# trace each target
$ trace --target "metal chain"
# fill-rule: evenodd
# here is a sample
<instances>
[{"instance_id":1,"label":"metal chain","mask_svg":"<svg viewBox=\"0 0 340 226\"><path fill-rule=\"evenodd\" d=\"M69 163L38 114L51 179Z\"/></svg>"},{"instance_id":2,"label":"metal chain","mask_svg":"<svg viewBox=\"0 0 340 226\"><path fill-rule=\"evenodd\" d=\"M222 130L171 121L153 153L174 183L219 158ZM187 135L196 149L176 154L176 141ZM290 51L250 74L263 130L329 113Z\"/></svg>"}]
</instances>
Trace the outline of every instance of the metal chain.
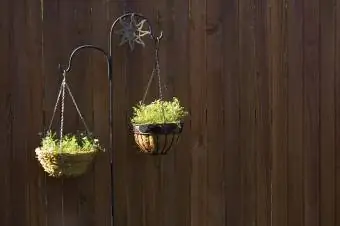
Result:
<instances>
[{"instance_id":1,"label":"metal chain","mask_svg":"<svg viewBox=\"0 0 340 226\"><path fill-rule=\"evenodd\" d=\"M162 91L161 78L160 70L159 55L159 47L160 39L161 38L157 37L156 42L156 50L155 54L156 70L158 78L158 81L159 95L160 100L163 100L163 95ZM165 122L165 113L164 109L163 102L161 102L163 117L163 122Z\"/></svg>"},{"instance_id":2,"label":"metal chain","mask_svg":"<svg viewBox=\"0 0 340 226\"><path fill-rule=\"evenodd\" d=\"M142 102L143 104L145 100L149 89L151 85L151 83L154 77L155 72L155 68L153 68L153 70L148 82L146 89L143 96Z\"/></svg>"},{"instance_id":3,"label":"metal chain","mask_svg":"<svg viewBox=\"0 0 340 226\"><path fill-rule=\"evenodd\" d=\"M145 91L143 97L142 102L143 104L145 100L148 93L149 89L151 85L151 83L154 77L155 73L157 73L158 81L159 97L162 101L163 98L161 82L160 68L159 59L159 47L160 39L161 38L157 37L155 42L156 46L155 55L155 65L153 69L152 73L150 77Z\"/></svg>"},{"instance_id":4,"label":"metal chain","mask_svg":"<svg viewBox=\"0 0 340 226\"><path fill-rule=\"evenodd\" d=\"M63 74L62 89L62 93L61 110L61 120L60 124L61 122L60 129L60 148L62 144L63 133L64 119L65 100L65 94L66 78L66 73L64 70Z\"/></svg>"},{"instance_id":5,"label":"metal chain","mask_svg":"<svg viewBox=\"0 0 340 226\"><path fill-rule=\"evenodd\" d=\"M160 40L158 36L156 42L156 50L155 57L156 67L157 77L158 75L159 96L162 101L163 98L162 90L161 79L160 69L159 58L159 44Z\"/></svg>"},{"instance_id":6,"label":"metal chain","mask_svg":"<svg viewBox=\"0 0 340 226\"><path fill-rule=\"evenodd\" d=\"M66 88L69 93L69 94L76 109L78 114L80 117L83 123L88 134L90 134L89 128L88 127L83 116L82 115L77 104L73 95L67 83L65 84L66 86Z\"/></svg>"},{"instance_id":7,"label":"metal chain","mask_svg":"<svg viewBox=\"0 0 340 226\"><path fill-rule=\"evenodd\" d=\"M66 73L64 70L63 74L63 78L59 91L52 116L48 129L50 132L52 125L59 103L60 99L61 96L61 106L60 125L60 147L62 143L64 125L64 121L65 103L65 88L66 88L69 94L76 109L78 114L81 119L82 123L83 123L88 134L90 134L90 132L89 127L88 127L82 114L81 113L79 108L71 91L69 86L66 82Z\"/></svg>"},{"instance_id":8,"label":"metal chain","mask_svg":"<svg viewBox=\"0 0 340 226\"><path fill-rule=\"evenodd\" d=\"M55 115L55 114L57 110L58 105L60 100L60 98L62 91L62 85L61 83L60 87L56 102L54 108L54 109L50 123L48 129L48 133L51 129L52 125Z\"/></svg>"}]
</instances>

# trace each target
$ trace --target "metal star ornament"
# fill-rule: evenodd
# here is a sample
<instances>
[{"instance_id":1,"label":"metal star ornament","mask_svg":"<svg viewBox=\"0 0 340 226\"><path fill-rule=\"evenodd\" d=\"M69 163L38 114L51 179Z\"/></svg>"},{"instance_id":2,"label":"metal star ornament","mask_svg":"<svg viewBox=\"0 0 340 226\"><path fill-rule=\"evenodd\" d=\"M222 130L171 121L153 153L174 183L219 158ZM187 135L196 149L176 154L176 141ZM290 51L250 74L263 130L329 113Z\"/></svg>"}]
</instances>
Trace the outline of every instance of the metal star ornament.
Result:
<instances>
[{"instance_id":1,"label":"metal star ornament","mask_svg":"<svg viewBox=\"0 0 340 226\"><path fill-rule=\"evenodd\" d=\"M126 43L128 43L130 47L130 50L133 51L135 46L135 43L140 44L144 47L145 45L144 41L142 39L143 36L148 35L151 33L149 30L143 30L144 25L146 21L145 19L144 19L139 22L136 21L134 14L132 14L130 20L125 20L122 17L119 21L119 22L122 27L120 30L114 32L117 34L121 35L121 37L120 46Z\"/></svg>"}]
</instances>

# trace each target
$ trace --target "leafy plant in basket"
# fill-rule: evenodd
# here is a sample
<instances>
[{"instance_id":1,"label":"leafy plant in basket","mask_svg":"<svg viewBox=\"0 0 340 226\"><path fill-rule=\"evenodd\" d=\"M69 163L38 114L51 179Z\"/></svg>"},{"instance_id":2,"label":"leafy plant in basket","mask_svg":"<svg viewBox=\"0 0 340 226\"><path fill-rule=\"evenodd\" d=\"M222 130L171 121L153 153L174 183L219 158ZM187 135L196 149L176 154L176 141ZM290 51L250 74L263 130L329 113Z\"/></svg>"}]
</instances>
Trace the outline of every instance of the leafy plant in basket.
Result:
<instances>
[{"instance_id":1,"label":"leafy plant in basket","mask_svg":"<svg viewBox=\"0 0 340 226\"><path fill-rule=\"evenodd\" d=\"M49 131L46 135L42 140L40 146L35 149L36 154L38 159L40 163L44 169L50 176L55 177L62 177L60 176L72 177L79 176L86 172L90 164L93 160L96 154L102 149L100 145L98 140L89 135L84 134L76 135L69 134L65 135L62 139L58 139L55 133Z\"/></svg>"},{"instance_id":2,"label":"leafy plant in basket","mask_svg":"<svg viewBox=\"0 0 340 226\"><path fill-rule=\"evenodd\" d=\"M170 101L163 100L162 93L159 62L158 54L159 46L159 38L156 41L155 67L150 78L142 101L133 107L133 116L131 120L133 127L135 141L137 144L141 152L152 154L166 154L177 142L182 131L184 125L183 121L184 117L188 115L188 113L175 96ZM159 93L159 98L148 104L144 104L147 93L155 73L158 75Z\"/></svg>"},{"instance_id":3,"label":"leafy plant in basket","mask_svg":"<svg viewBox=\"0 0 340 226\"><path fill-rule=\"evenodd\" d=\"M35 149L36 156L44 170L49 176L56 177L76 177L85 173L99 151L103 151L99 143L98 139L94 138L89 131L88 127L77 105L70 89L66 81L66 71L63 74L63 79L54 109L51 121L50 122L49 127L45 135L42 139L39 147ZM63 135L64 116L65 106L65 91L67 91L70 96L80 118L86 129L86 133L74 134L69 134ZM57 138L56 133L51 131L52 123L60 100L61 98L61 108L60 131L59 139Z\"/></svg>"},{"instance_id":4,"label":"leafy plant in basket","mask_svg":"<svg viewBox=\"0 0 340 226\"><path fill-rule=\"evenodd\" d=\"M173 97L173 99L169 101L158 99L147 105L140 102L137 106L133 107L134 114L131 120L134 128L134 137L137 144L142 152L154 154L166 154L178 140L184 124L183 119L188 113L180 103L176 97Z\"/></svg>"}]
</instances>

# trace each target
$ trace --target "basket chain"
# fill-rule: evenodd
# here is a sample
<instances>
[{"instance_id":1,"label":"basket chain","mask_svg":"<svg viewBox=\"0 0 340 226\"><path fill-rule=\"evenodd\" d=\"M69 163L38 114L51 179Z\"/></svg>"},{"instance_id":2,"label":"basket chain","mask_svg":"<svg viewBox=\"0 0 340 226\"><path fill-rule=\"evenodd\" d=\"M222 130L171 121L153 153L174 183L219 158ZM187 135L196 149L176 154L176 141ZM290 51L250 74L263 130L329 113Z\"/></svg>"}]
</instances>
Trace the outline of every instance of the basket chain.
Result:
<instances>
[{"instance_id":1,"label":"basket chain","mask_svg":"<svg viewBox=\"0 0 340 226\"><path fill-rule=\"evenodd\" d=\"M151 83L154 77L155 73L157 73L158 81L158 85L159 97L161 101L163 98L161 80L160 68L159 59L159 53L160 37L156 37L155 44L156 45L155 50L155 65L153 69L152 73L149 79L145 92L143 96L142 103L144 103L148 92L151 85Z\"/></svg>"},{"instance_id":2,"label":"basket chain","mask_svg":"<svg viewBox=\"0 0 340 226\"><path fill-rule=\"evenodd\" d=\"M62 90L62 98L61 109L61 113L60 130L60 149L62 145L63 132L64 120L64 113L65 103L64 103L65 98L65 94L66 78L66 74L67 73L63 72Z\"/></svg>"},{"instance_id":3,"label":"basket chain","mask_svg":"<svg viewBox=\"0 0 340 226\"><path fill-rule=\"evenodd\" d=\"M87 125L83 116L80 111L78 106L72 93L70 89L68 84L66 82L65 86L66 84L66 88L70 96L75 107L80 118L82 122L85 127L86 130L89 135L90 133L90 131Z\"/></svg>"},{"instance_id":4,"label":"basket chain","mask_svg":"<svg viewBox=\"0 0 340 226\"><path fill-rule=\"evenodd\" d=\"M158 84L159 98L162 102L163 98L162 88L161 77L160 69L159 56L160 40L162 37L161 35L160 37L156 37L155 42L155 65L153 69L152 73L150 77L142 100L142 103L144 103L149 89L151 85L151 83L156 72L158 79ZM165 115L163 103L161 102L163 116L163 120L165 123Z\"/></svg>"},{"instance_id":5,"label":"basket chain","mask_svg":"<svg viewBox=\"0 0 340 226\"><path fill-rule=\"evenodd\" d=\"M82 122L83 123L88 134L90 134L90 131L88 127L82 114L81 113L79 108L71 91L69 86L66 82L66 71L63 71L63 79L60 88L55 105L51 120L49 126L48 131L50 131L52 126L53 121L56 113L59 102L61 96L61 104L60 133L60 146L63 136L64 121L65 103L65 88L69 94L79 116Z\"/></svg>"},{"instance_id":6,"label":"basket chain","mask_svg":"<svg viewBox=\"0 0 340 226\"><path fill-rule=\"evenodd\" d=\"M55 116L55 112L56 113L60 98L62 92L62 88L63 82L60 87L56 102L54 107L54 111L53 112L52 117L49 124L48 131L50 131L52 126L53 121Z\"/></svg>"}]
</instances>

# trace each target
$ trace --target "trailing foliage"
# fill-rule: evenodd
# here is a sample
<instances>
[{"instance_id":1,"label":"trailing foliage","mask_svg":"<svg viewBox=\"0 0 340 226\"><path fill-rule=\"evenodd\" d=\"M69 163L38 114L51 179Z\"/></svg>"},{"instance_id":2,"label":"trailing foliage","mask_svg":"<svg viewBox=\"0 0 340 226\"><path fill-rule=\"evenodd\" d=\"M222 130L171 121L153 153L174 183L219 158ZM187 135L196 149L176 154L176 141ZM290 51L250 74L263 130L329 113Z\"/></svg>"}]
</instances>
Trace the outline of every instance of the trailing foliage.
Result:
<instances>
[{"instance_id":1,"label":"trailing foliage","mask_svg":"<svg viewBox=\"0 0 340 226\"><path fill-rule=\"evenodd\" d=\"M133 117L131 118L131 122L136 125L149 124L177 123L178 123L189 113L180 104L179 100L174 96L173 99L169 101L160 100L158 99L147 105L140 102L137 106L133 107Z\"/></svg>"}]
</instances>

